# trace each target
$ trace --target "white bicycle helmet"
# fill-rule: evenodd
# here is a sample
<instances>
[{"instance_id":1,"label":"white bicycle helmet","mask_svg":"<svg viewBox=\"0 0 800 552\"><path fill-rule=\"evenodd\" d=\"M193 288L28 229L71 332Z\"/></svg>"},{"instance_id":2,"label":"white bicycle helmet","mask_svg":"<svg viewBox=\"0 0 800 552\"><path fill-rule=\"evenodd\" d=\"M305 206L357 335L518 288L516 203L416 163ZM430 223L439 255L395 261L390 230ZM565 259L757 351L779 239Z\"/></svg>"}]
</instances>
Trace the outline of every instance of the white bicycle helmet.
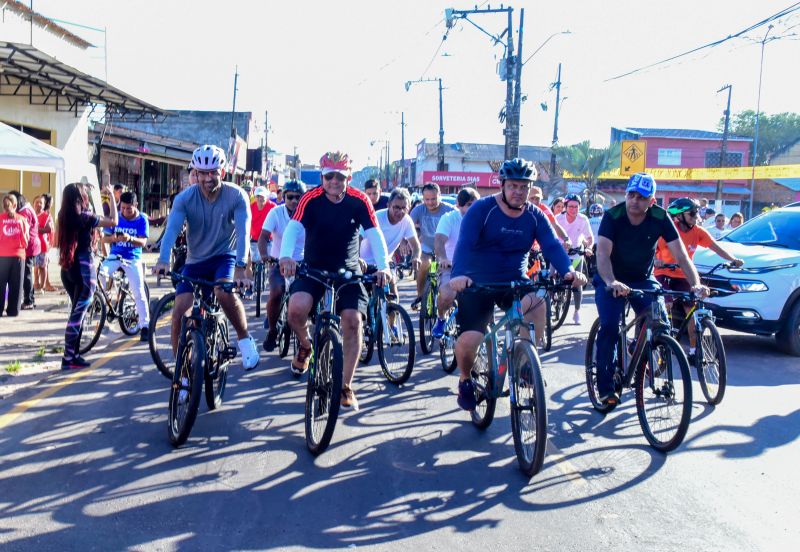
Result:
<instances>
[{"instance_id":1,"label":"white bicycle helmet","mask_svg":"<svg viewBox=\"0 0 800 552\"><path fill-rule=\"evenodd\" d=\"M204 145L197 148L193 153L191 165L194 169L204 171L210 171L225 167L226 161L226 157L224 151L216 145Z\"/></svg>"}]
</instances>

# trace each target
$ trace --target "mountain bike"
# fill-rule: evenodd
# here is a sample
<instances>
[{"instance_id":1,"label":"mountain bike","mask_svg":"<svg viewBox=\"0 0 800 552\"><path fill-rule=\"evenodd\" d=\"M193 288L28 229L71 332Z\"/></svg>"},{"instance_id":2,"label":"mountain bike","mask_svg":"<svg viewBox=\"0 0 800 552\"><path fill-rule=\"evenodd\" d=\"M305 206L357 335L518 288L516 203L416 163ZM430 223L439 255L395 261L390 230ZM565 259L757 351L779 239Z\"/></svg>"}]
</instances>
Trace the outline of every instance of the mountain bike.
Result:
<instances>
[{"instance_id":1,"label":"mountain bike","mask_svg":"<svg viewBox=\"0 0 800 552\"><path fill-rule=\"evenodd\" d=\"M139 329L139 322L135 299L127 277L121 267L112 274L106 275L102 272L102 260L118 261L124 266L131 266L131 261L114 256L100 257L101 263L96 267L98 284L92 302L87 310L82 322L79 354L87 354L97 342L106 323L111 323L118 319L120 328L125 335L131 336L136 335ZM149 286L145 282L146 300L149 304Z\"/></svg>"},{"instance_id":2,"label":"mountain bike","mask_svg":"<svg viewBox=\"0 0 800 552\"><path fill-rule=\"evenodd\" d=\"M191 313L181 318L181 328L169 401L168 418L168 435L173 446L178 447L186 441L194 424L199 407L200 395L205 385L205 402L211 411L221 406L226 385L228 368L231 360L236 357L236 348L229 345L229 324L213 289L218 288L230 294L236 289L236 284L228 281L212 282L176 274L177 280L186 282L192 285L193 301Z\"/></svg>"},{"instance_id":3,"label":"mountain bike","mask_svg":"<svg viewBox=\"0 0 800 552\"><path fill-rule=\"evenodd\" d=\"M171 323L175 300L175 292L171 291L160 298L153 308L150 320L148 345L154 363L163 376L172 380L174 373L175 359L172 347L171 334Z\"/></svg>"},{"instance_id":4,"label":"mountain bike","mask_svg":"<svg viewBox=\"0 0 800 552\"><path fill-rule=\"evenodd\" d=\"M614 375L613 379L615 391L620 397L623 389L632 387L635 392L637 414L644 436L652 447L662 452L674 450L683 441L690 423L692 399L692 385L688 360L682 347L670 334L670 325L663 318L660 302L653 300L652 305L626 324L624 310L619 322L618 333L613 352ZM600 402L597 384L596 342L600 324L599 317L593 324L588 337L585 356L586 382L589 398L595 410L604 414L614 409L616 405ZM632 290L629 297L692 296L688 293L657 289L653 290ZM636 337L629 342L628 336L633 333Z\"/></svg>"},{"instance_id":5,"label":"mountain bike","mask_svg":"<svg viewBox=\"0 0 800 552\"><path fill-rule=\"evenodd\" d=\"M437 309L439 286L438 264L434 256L431 261L430 266L423 289L420 305L419 318L420 345L423 353L428 354L432 352L435 339L432 334L432 330L438 318Z\"/></svg>"},{"instance_id":6,"label":"mountain bike","mask_svg":"<svg viewBox=\"0 0 800 552\"><path fill-rule=\"evenodd\" d=\"M387 380L397 386L408 380L413 370L416 350L415 345L415 334L412 321L406 310L398 303L394 301L396 297L389 292L389 285L377 286L373 275L365 275L362 281L366 284L373 284L367 311L367 315L363 330L363 341L360 361L365 364L369 363L376 345L382 371Z\"/></svg>"},{"instance_id":7,"label":"mountain bike","mask_svg":"<svg viewBox=\"0 0 800 552\"><path fill-rule=\"evenodd\" d=\"M334 432L339 411L343 380L343 355L340 322L340 317L334 313L339 290L344 286L360 284L362 277L342 268L338 273L315 269L303 263L299 263L297 271L298 276L312 279L323 285L325 289L324 294L315 317L312 338L312 351L309 365L305 406L305 434L307 447L312 454L318 455L325 451L329 445Z\"/></svg>"},{"instance_id":8,"label":"mountain bike","mask_svg":"<svg viewBox=\"0 0 800 552\"><path fill-rule=\"evenodd\" d=\"M672 334L679 343L683 337L687 336L690 325L694 327L697 340L694 354L687 354L691 362L696 368L701 390L709 405L715 405L720 404L725 394L727 378L727 362L725 349L712 312L703 301L696 298L689 299L682 297L678 297L673 302L672 308L668 308L672 324ZM720 263L712 268L705 277L709 276L721 268L729 269L735 267L735 263ZM676 264L664 264L663 267L674 269L680 267Z\"/></svg>"},{"instance_id":9,"label":"mountain bike","mask_svg":"<svg viewBox=\"0 0 800 552\"><path fill-rule=\"evenodd\" d=\"M471 412L471 421L478 429L486 429L493 422L497 398L509 396L512 432L516 455L520 469L528 476L533 476L540 470L545 456L547 417L543 378L541 374L540 361L535 347L530 338L520 335L520 330L526 328L530 335L534 335L534 325L525 321L522 309L522 298L526 295L541 289L541 284L525 280L507 283L474 284L461 293L487 293L508 292L513 302L499 321L491 325L482 343L471 372L477 404L475 411ZM505 381L507 373L509 377L509 389L504 391Z\"/></svg>"},{"instance_id":10,"label":"mountain bike","mask_svg":"<svg viewBox=\"0 0 800 552\"><path fill-rule=\"evenodd\" d=\"M459 328L457 320L458 306L457 300L445 316L445 327L443 335L439 342L440 348L440 359L443 370L447 373L452 373L455 369L457 365L455 354L455 345L459 332Z\"/></svg>"}]
</instances>

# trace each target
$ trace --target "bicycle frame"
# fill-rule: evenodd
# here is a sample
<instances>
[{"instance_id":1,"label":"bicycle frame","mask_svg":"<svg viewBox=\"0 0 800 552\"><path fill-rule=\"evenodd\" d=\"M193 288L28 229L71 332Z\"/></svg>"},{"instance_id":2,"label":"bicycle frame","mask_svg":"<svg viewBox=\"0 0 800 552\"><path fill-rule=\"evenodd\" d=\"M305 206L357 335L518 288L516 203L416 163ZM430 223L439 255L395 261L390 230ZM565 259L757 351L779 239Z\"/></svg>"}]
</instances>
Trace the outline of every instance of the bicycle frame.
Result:
<instances>
[{"instance_id":1,"label":"bicycle frame","mask_svg":"<svg viewBox=\"0 0 800 552\"><path fill-rule=\"evenodd\" d=\"M389 285L387 284L382 287L375 285L369 301L367 310L368 314L367 321L369 328L373 336L377 335L378 323L382 323L383 327L388 329L390 327L388 317L386 304L388 300L389 289ZM383 343L387 346L391 345L391 336L388 331L383 331ZM401 324L398 328L398 339L402 340L404 329ZM367 277L363 281L368 282L371 280Z\"/></svg>"}]
</instances>

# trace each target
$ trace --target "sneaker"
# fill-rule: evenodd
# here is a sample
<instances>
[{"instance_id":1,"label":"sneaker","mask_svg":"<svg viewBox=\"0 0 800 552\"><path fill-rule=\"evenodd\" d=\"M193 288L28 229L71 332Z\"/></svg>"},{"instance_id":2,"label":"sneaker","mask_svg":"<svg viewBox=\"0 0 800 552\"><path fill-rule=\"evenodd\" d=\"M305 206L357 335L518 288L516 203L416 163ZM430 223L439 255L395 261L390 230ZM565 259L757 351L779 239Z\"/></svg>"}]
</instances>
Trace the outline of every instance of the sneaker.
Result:
<instances>
[{"instance_id":1,"label":"sneaker","mask_svg":"<svg viewBox=\"0 0 800 552\"><path fill-rule=\"evenodd\" d=\"M340 403L342 407L351 409L354 411L359 411L359 405L355 395L351 387L347 386L344 386L341 392L341 399Z\"/></svg>"},{"instance_id":2,"label":"sneaker","mask_svg":"<svg viewBox=\"0 0 800 552\"><path fill-rule=\"evenodd\" d=\"M140 331L140 341L143 342L148 342L149 340L149 328L147 327L142 327Z\"/></svg>"},{"instance_id":3,"label":"sneaker","mask_svg":"<svg viewBox=\"0 0 800 552\"><path fill-rule=\"evenodd\" d=\"M573 317L573 321L576 325L580 325L581 321L580 313L577 309L574 313Z\"/></svg>"},{"instance_id":4,"label":"sneaker","mask_svg":"<svg viewBox=\"0 0 800 552\"><path fill-rule=\"evenodd\" d=\"M21 307L22 310L33 310L36 308L35 307L34 303L23 303Z\"/></svg>"},{"instance_id":5,"label":"sneaker","mask_svg":"<svg viewBox=\"0 0 800 552\"><path fill-rule=\"evenodd\" d=\"M443 337L446 323L444 319L438 318L431 332L432 336L436 339L440 339Z\"/></svg>"},{"instance_id":6,"label":"sneaker","mask_svg":"<svg viewBox=\"0 0 800 552\"><path fill-rule=\"evenodd\" d=\"M70 370L81 369L89 367L90 363L81 357L77 355L74 359L69 360L62 358L61 366L61 370Z\"/></svg>"},{"instance_id":7,"label":"sneaker","mask_svg":"<svg viewBox=\"0 0 800 552\"><path fill-rule=\"evenodd\" d=\"M299 377L307 370L309 365L311 352L311 348L306 349L302 347L298 347L298 350L294 358L291 363L291 370L294 376Z\"/></svg>"},{"instance_id":8,"label":"sneaker","mask_svg":"<svg viewBox=\"0 0 800 552\"><path fill-rule=\"evenodd\" d=\"M250 371L256 368L259 362L259 356L255 342L255 340L249 334L247 337L239 340L237 344L242 355L242 363L245 371Z\"/></svg>"},{"instance_id":9,"label":"sneaker","mask_svg":"<svg viewBox=\"0 0 800 552\"><path fill-rule=\"evenodd\" d=\"M270 352L274 351L277 346L277 330L269 330L266 337L265 341L263 343L263 347L266 352Z\"/></svg>"},{"instance_id":10,"label":"sneaker","mask_svg":"<svg viewBox=\"0 0 800 552\"><path fill-rule=\"evenodd\" d=\"M476 409L477 404L475 396L475 389L473 380L469 379L458 382L458 394L457 403L461 409L472 412Z\"/></svg>"}]
</instances>

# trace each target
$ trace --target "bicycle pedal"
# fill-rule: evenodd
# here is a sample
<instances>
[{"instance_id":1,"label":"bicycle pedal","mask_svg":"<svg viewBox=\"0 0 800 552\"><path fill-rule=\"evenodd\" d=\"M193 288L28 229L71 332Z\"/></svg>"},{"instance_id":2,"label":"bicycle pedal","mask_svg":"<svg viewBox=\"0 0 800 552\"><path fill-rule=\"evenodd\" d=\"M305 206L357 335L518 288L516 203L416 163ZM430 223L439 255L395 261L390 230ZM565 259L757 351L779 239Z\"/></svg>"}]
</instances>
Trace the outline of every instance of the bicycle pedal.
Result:
<instances>
[{"instance_id":1,"label":"bicycle pedal","mask_svg":"<svg viewBox=\"0 0 800 552\"><path fill-rule=\"evenodd\" d=\"M234 359L237 355L237 351L235 347L231 346L227 346L222 352L223 356L227 359Z\"/></svg>"},{"instance_id":2,"label":"bicycle pedal","mask_svg":"<svg viewBox=\"0 0 800 552\"><path fill-rule=\"evenodd\" d=\"M505 390L501 393L501 397L509 397L510 395L510 390Z\"/></svg>"}]
</instances>

